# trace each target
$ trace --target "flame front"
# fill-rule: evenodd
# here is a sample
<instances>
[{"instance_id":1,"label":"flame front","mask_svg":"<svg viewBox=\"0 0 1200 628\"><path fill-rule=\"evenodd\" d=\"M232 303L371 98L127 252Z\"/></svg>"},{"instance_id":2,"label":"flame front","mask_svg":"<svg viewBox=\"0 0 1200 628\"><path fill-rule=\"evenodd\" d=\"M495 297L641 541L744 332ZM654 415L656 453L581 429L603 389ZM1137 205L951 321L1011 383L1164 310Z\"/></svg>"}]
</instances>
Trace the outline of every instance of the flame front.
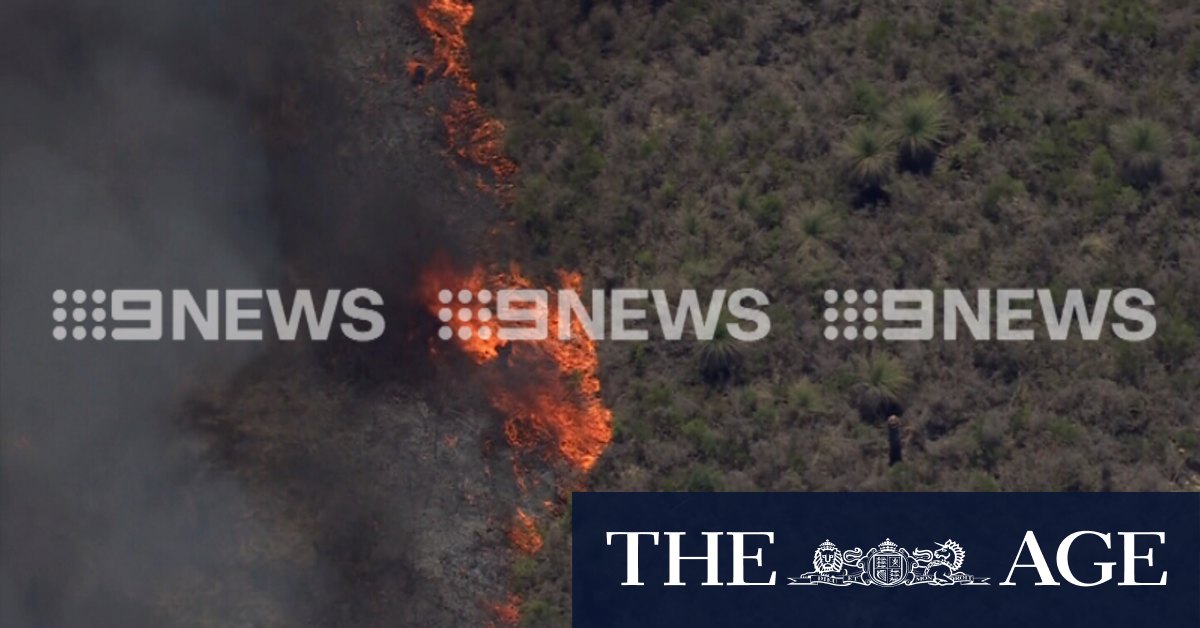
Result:
<instances>
[{"instance_id":1,"label":"flame front","mask_svg":"<svg viewBox=\"0 0 1200 628\"><path fill-rule=\"evenodd\" d=\"M492 611L501 625L514 626L518 624L520 620L520 613L519 609L522 602L521 597L514 594L509 594L505 602L493 604L491 606Z\"/></svg>"},{"instance_id":2,"label":"flame front","mask_svg":"<svg viewBox=\"0 0 1200 628\"><path fill-rule=\"evenodd\" d=\"M556 317L551 317L551 333L545 341L523 343L511 349L510 364L542 376L539 384L515 389L498 381L491 389L491 404L506 416L505 436L514 449L529 450L550 444L570 465L586 473L593 467L611 439L611 411L601 402L596 347L577 320L569 339L560 339L556 327ZM487 168L492 174L500 203L509 204L509 182L518 169L502 152L503 124L487 114L478 101L476 82L471 78L465 28L474 15L474 6L466 0L433 0L416 10L416 18L433 42L433 62L443 76L453 80L460 90L443 117L451 151L472 164ZM435 264L426 272L426 301L435 315L441 308L433 291L450 288L456 292L464 288L477 294L480 289L527 288L531 285L514 263L509 273L489 277L481 267L455 277L445 264ZM505 344L489 325L474 316L464 324L473 333L456 339L462 349L481 365L496 360ZM582 286L582 275L573 271L558 271L562 287L577 290ZM410 73L427 67L420 61L409 62ZM549 309L555 311L556 301L552 295ZM486 326L491 333L477 333Z\"/></svg>"},{"instance_id":3,"label":"flame front","mask_svg":"<svg viewBox=\"0 0 1200 628\"><path fill-rule=\"evenodd\" d=\"M512 526L508 536L515 547L528 554L534 554L541 550L543 540L537 528L535 519L519 507L516 512Z\"/></svg>"},{"instance_id":4,"label":"flame front","mask_svg":"<svg viewBox=\"0 0 1200 628\"><path fill-rule=\"evenodd\" d=\"M559 338L557 316L557 291L547 287L548 338L541 340L508 343L500 339L494 324L481 316L483 305L459 304L448 309L440 298L442 290L498 293L500 289L519 289L532 287L514 262L507 273L489 273L481 266L462 273L437 260L426 269L422 283L423 299L435 317L449 309L453 318L466 306L471 316L454 324L462 333L453 338L458 347L479 365L491 405L505 417L504 434L513 451L546 453L552 460L565 461L576 473L587 474L595 465L612 438L612 413L602 402L596 347L579 320L573 318L570 333ZM477 187L494 195L502 206L510 206L513 200L512 181L518 166L503 153L504 125L485 111L478 99L478 87L471 75L465 30L475 13L469 0L430 0L415 10L417 19L433 44L432 59L409 61L408 69L415 82L425 82L436 73L453 81L458 89L442 116L449 153L490 173L490 183L477 176ZM508 537L518 550L530 554L540 551L543 542L533 515L518 507ZM511 594L506 602L492 606L493 613L501 624L515 625L519 619L520 598ZM578 271L559 270L560 287L578 292L584 280ZM513 460L518 483L524 489L524 477L517 461Z\"/></svg>"},{"instance_id":5,"label":"flame front","mask_svg":"<svg viewBox=\"0 0 1200 628\"><path fill-rule=\"evenodd\" d=\"M578 470L586 473L592 469L611 440L612 414L602 401L595 342L588 336L579 318L572 318L570 334L559 334L557 289L545 288L549 298L547 311L537 313L548 318L548 334L544 340L511 342L500 340L494 320L481 321L478 314L483 305L459 306L453 311L468 309L471 319L454 323L473 332L468 337L456 336L454 340L479 365L495 364L504 353L504 363L484 372L490 402L505 418L504 433L509 444L518 451L549 450ZM449 289L453 293L466 289L475 294L485 288L495 293L501 289L528 289L532 285L515 264L508 272L489 276L479 267L459 276L443 262L428 268L423 283L426 303L435 316L446 307L436 298L439 291ZM583 277L577 272L558 271L561 288L580 292ZM514 372L524 381L513 380Z\"/></svg>"},{"instance_id":6,"label":"flame front","mask_svg":"<svg viewBox=\"0 0 1200 628\"><path fill-rule=\"evenodd\" d=\"M433 59L429 64L443 76L454 81L460 92L450 103L442 118L447 133L449 149L459 157L490 171L493 177L492 188L480 180L479 186L507 197L511 186L511 178L517 173L517 167L503 152L504 125L498 120L489 116L478 101L478 88L469 71L469 52L465 38L465 28L474 15L474 6L466 0L431 0L428 5L415 9L417 20L433 42ZM419 71L428 77L431 69L421 61L409 61L408 70L415 78Z\"/></svg>"}]
</instances>

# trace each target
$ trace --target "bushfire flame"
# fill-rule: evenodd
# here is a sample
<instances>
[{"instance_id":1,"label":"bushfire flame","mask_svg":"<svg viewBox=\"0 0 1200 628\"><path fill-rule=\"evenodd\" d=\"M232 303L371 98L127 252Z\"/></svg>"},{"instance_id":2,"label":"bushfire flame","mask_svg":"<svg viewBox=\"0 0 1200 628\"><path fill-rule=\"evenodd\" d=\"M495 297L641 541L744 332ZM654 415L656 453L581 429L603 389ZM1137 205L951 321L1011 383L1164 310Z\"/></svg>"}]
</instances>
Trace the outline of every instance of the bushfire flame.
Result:
<instances>
[{"instance_id":1,"label":"bushfire flame","mask_svg":"<svg viewBox=\"0 0 1200 628\"><path fill-rule=\"evenodd\" d=\"M513 524L510 530L509 537L514 546L528 554L534 554L541 550L543 540L537 529L535 519L522 509L518 508L515 515Z\"/></svg>"},{"instance_id":2,"label":"bushfire flame","mask_svg":"<svg viewBox=\"0 0 1200 628\"><path fill-rule=\"evenodd\" d=\"M492 604L491 608L497 619L503 625L507 625L512 626L517 625L520 619L520 613L519 609L522 601L520 597L514 594L509 594L505 602L501 603Z\"/></svg>"},{"instance_id":3,"label":"bushfire flame","mask_svg":"<svg viewBox=\"0 0 1200 628\"><path fill-rule=\"evenodd\" d=\"M558 316L548 315L548 334L545 340L508 342L500 339L495 319L481 321L478 312L485 307L472 300L472 305L457 305L455 309L467 309L472 313L468 321L455 321L454 325L471 329L470 337L454 336L459 348L481 366L496 363L500 370L485 370L483 376L491 403L505 418L504 433L509 444L518 451L546 450L585 474L592 469L612 439L612 414L602 401L595 342L586 333L578 317L571 320L572 331L567 338L560 338ZM437 297L438 291L448 289L455 293L464 288L476 294L482 289L527 289L533 286L515 264L506 272L488 276L480 267L459 276L443 262L428 268L423 279L424 299L435 316L445 307ZM562 289L581 291L583 278L578 272L558 271ZM548 288L549 305L547 314L557 312L556 290Z\"/></svg>"},{"instance_id":4,"label":"bushfire flame","mask_svg":"<svg viewBox=\"0 0 1200 628\"><path fill-rule=\"evenodd\" d=\"M465 37L465 28L474 15L474 6L468 0L432 0L426 5L415 9L417 20L433 42L433 59L427 62L413 60L408 63L409 74L415 79L427 80L435 72L454 81L460 92L450 103L442 118L447 133L449 149L461 158L489 170L494 178L492 188L480 180L480 187L491 190L506 197L518 167L503 153L504 124L488 115L478 100L478 87L469 71L469 51Z\"/></svg>"},{"instance_id":5,"label":"bushfire flame","mask_svg":"<svg viewBox=\"0 0 1200 628\"><path fill-rule=\"evenodd\" d=\"M480 306L476 306L469 321L458 321L457 326L472 332L453 337L460 349L482 367L491 405L505 417L504 432L509 445L517 452L541 451L567 463L576 472L586 474L594 467L612 437L612 415L601 399L596 347L578 320L573 320L569 338L559 339L557 317L550 316L550 333L545 340L508 343L499 339L494 323L480 318ZM470 72L470 55L464 31L475 14L470 0L430 0L415 10L417 20L432 41L433 51L431 59L409 61L408 70L415 82L424 83L436 74L452 80L458 89L442 116L449 152L491 174L491 183L477 177L478 188L494 194L503 206L512 204L512 181L518 166L503 153L504 124L487 113L478 100L478 87ZM494 294L499 290L532 286L514 262L507 273L489 273L481 266L462 273L443 263L435 262L426 271L422 282L423 298L436 317L444 307L438 297L441 290L469 290L475 294L486 287ZM533 516L518 507L509 531L509 539L518 550L531 554L540 551L543 541ZM520 598L512 594L505 603L492 606L499 622L513 626L519 619ZM560 287L579 290L584 280L578 271L559 270ZM513 461L519 486L525 484L517 461ZM550 312L558 310L551 295Z\"/></svg>"}]
</instances>

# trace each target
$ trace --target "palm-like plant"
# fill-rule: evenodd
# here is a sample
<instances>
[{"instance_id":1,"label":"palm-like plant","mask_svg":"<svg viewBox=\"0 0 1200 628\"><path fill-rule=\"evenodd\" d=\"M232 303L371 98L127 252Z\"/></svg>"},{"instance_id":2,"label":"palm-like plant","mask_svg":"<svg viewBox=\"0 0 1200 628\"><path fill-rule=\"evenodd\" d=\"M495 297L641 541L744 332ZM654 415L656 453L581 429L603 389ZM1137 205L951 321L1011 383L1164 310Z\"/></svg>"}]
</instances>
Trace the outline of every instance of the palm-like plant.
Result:
<instances>
[{"instance_id":1,"label":"palm-like plant","mask_svg":"<svg viewBox=\"0 0 1200 628\"><path fill-rule=\"evenodd\" d=\"M707 341L701 346L699 354L699 366L702 377L709 383L719 383L729 380L737 373L742 363L742 355L736 340L731 336L727 329L724 316L717 326L712 339Z\"/></svg>"},{"instance_id":2,"label":"palm-like plant","mask_svg":"<svg viewBox=\"0 0 1200 628\"><path fill-rule=\"evenodd\" d=\"M903 170L928 174L931 170L938 149L942 143L948 127L948 122L942 98L938 95L924 92L900 101L890 114L890 122L900 149L900 165Z\"/></svg>"},{"instance_id":3,"label":"palm-like plant","mask_svg":"<svg viewBox=\"0 0 1200 628\"><path fill-rule=\"evenodd\" d=\"M1139 187L1146 187L1162 178L1162 161L1168 142L1167 130L1160 124L1154 121L1139 118L1135 118L1115 125L1110 130L1110 137L1114 150L1121 161L1122 175L1129 184Z\"/></svg>"},{"instance_id":4,"label":"palm-like plant","mask_svg":"<svg viewBox=\"0 0 1200 628\"><path fill-rule=\"evenodd\" d=\"M912 382L902 363L892 355L879 353L866 358L857 360L858 382L855 387L857 394L861 413L866 417L883 418L890 414L899 413L900 409L899 404L901 397Z\"/></svg>"},{"instance_id":5,"label":"palm-like plant","mask_svg":"<svg viewBox=\"0 0 1200 628\"><path fill-rule=\"evenodd\" d=\"M840 152L845 163L848 176L853 184L864 190L879 190L891 177L894 144L890 135L880 129L870 126L858 126L851 131L840 147Z\"/></svg>"}]
</instances>

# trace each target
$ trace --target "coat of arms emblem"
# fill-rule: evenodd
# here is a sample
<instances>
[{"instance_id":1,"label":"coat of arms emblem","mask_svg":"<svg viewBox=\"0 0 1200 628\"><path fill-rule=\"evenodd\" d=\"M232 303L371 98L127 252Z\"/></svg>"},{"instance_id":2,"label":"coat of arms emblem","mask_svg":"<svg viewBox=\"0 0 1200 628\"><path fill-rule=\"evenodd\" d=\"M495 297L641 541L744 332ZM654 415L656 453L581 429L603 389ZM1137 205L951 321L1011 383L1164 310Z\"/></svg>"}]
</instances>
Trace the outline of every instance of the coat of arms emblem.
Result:
<instances>
[{"instance_id":1,"label":"coat of arms emblem","mask_svg":"<svg viewBox=\"0 0 1200 628\"><path fill-rule=\"evenodd\" d=\"M889 538L864 553L859 547L841 552L829 539L820 544L814 553L813 570L789 579L791 585L813 585L822 584L836 586L862 585L887 587L926 584L939 586L952 585L987 585L987 578L978 578L960 570L967 554L961 545L950 539L936 544L933 550L902 548Z\"/></svg>"}]
</instances>

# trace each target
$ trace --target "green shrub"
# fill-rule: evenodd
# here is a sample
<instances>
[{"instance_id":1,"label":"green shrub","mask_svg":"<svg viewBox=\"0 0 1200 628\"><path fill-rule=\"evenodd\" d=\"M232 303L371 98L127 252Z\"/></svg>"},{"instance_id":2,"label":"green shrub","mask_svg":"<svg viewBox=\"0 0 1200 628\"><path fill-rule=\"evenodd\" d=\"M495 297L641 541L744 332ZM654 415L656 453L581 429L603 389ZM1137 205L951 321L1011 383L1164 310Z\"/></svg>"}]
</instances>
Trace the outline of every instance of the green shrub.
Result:
<instances>
[{"instance_id":1,"label":"green shrub","mask_svg":"<svg viewBox=\"0 0 1200 628\"><path fill-rule=\"evenodd\" d=\"M1030 161L1041 169L1052 172L1064 169L1072 165L1076 158L1074 151L1066 140L1065 134L1053 131L1035 140L1027 153Z\"/></svg>"},{"instance_id":2,"label":"green shrub","mask_svg":"<svg viewBox=\"0 0 1200 628\"><path fill-rule=\"evenodd\" d=\"M1200 78L1200 40L1193 40L1187 47L1183 55L1184 59L1184 67L1197 78Z\"/></svg>"},{"instance_id":3,"label":"green shrub","mask_svg":"<svg viewBox=\"0 0 1200 628\"><path fill-rule=\"evenodd\" d=\"M1178 432L1174 439L1176 446L1186 455L1191 456L1200 453L1200 436L1197 432L1185 429Z\"/></svg>"},{"instance_id":4,"label":"green shrub","mask_svg":"<svg viewBox=\"0 0 1200 628\"><path fill-rule=\"evenodd\" d=\"M754 214L756 222L762 227L767 228L778 226L781 222L783 217L784 203L778 196L772 195L768 195L759 200L756 205Z\"/></svg>"},{"instance_id":5,"label":"green shrub","mask_svg":"<svg viewBox=\"0 0 1200 628\"><path fill-rule=\"evenodd\" d=\"M984 216L993 221L999 220L999 207L1001 202L1008 199L1025 195L1026 191L1024 184L1020 181L1004 174L988 185L983 194L982 205Z\"/></svg>"},{"instance_id":6,"label":"green shrub","mask_svg":"<svg viewBox=\"0 0 1200 628\"><path fill-rule=\"evenodd\" d=\"M1071 418L1063 416L1055 416L1047 421L1045 425L1045 429L1048 436L1052 441L1065 445L1070 445L1075 444L1081 441L1085 434L1085 430Z\"/></svg>"},{"instance_id":7,"label":"green shrub","mask_svg":"<svg viewBox=\"0 0 1200 628\"><path fill-rule=\"evenodd\" d=\"M1101 259L1111 253L1112 247L1111 243L1107 237L1101 234L1090 234L1081 239L1079 246L1079 252L1086 257Z\"/></svg>"},{"instance_id":8,"label":"green shrub","mask_svg":"<svg viewBox=\"0 0 1200 628\"><path fill-rule=\"evenodd\" d=\"M889 19L884 17L873 24L868 28L865 37L865 45L866 49L871 56L875 58L879 58L885 55L888 49L888 43L895 29L894 23Z\"/></svg>"},{"instance_id":9,"label":"green shrub","mask_svg":"<svg viewBox=\"0 0 1200 628\"><path fill-rule=\"evenodd\" d=\"M864 82L858 82L851 88L851 101L850 106L853 112L863 116L870 120L876 120L884 110L886 101L876 88Z\"/></svg>"},{"instance_id":10,"label":"green shrub","mask_svg":"<svg viewBox=\"0 0 1200 628\"><path fill-rule=\"evenodd\" d=\"M1123 342L1118 345L1115 363L1118 381L1131 386L1139 386L1143 380L1147 365L1152 361L1146 349L1137 344Z\"/></svg>"},{"instance_id":11,"label":"green shrub","mask_svg":"<svg viewBox=\"0 0 1200 628\"><path fill-rule=\"evenodd\" d=\"M709 465L695 465L688 472L685 478L683 487L685 491L692 492L718 492L722 490L723 484L720 471Z\"/></svg>"},{"instance_id":12,"label":"green shrub","mask_svg":"<svg viewBox=\"0 0 1200 628\"><path fill-rule=\"evenodd\" d=\"M547 626L561 625L563 611L549 602L539 598L532 598L523 601L520 606L520 627L525 628L535 628Z\"/></svg>"},{"instance_id":13,"label":"green shrub","mask_svg":"<svg viewBox=\"0 0 1200 628\"><path fill-rule=\"evenodd\" d=\"M1148 41L1153 39L1157 36L1158 17L1153 10L1141 0L1109 0L1103 5L1102 15L1099 25L1101 35L1106 39L1121 42L1125 40L1141 40Z\"/></svg>"},{"instance_id":14,"label":"green shrub","mask_svg":"<svg viewBox=\"0 0 1200 628\"><path fill-rule=\"evenodd\" d=\"M1139 199L1138 193L1131 187L1114 178L1103 178L1097 182L1091 191L1092 208L1097 218L1101 220L1107 219L1116 213L1122 213L1131 210L1137 206Z\"/></svg>"},{"instance_id":15,"label":"green shrub","mask_svg":"<svg viewBox=\"0 0 1200 628\"><path fill-rule=\"evenodd\" d=\"M520 587L528 587L535 583L538 576L539 567L536 560L530 556L520 556L513 562L512 571L513 578Z\"/></svg>"},{"instance_id":16,"label":"green shrub","mask_svg":"<svg viewBox=\"0 0 1200 628\"><path fill-rule=\"evenodd\" d=\"M1032 35L1034 42L1041 46L1051 43L1063 33L1063 24L1053 12L1045 9L1038 9L1031 12L1025 17L1026 29Z\"/></svg>"},{"instance_id":17,"label":"green shrub","mask_svg":"<svg viewBox=\"0 0 1200 628\"><path fill-rule=\"evenodd\" d=\"M822 395L820 386L812 382L807 378L802 378L790 386L787 391L787 402L791 409L798 411L820 412L824 410L826 405Z\"/></svg>"},{"instance_id":18,"label":"green shrub","mask_svg":"<svg viewBox=\"0 0 1200 628\"><path fill-rule=\"evenodd\" d=\"M989 473L982 471L976 471L971 474L968 485L970 490L974 492L999 492L1001 489L999 482Z\"/></svg>"},{"instance_id":19,"label":"green shrub","mask_svg":"<svg viewBox=\"0 0 1200 628\"><path fill-rule=\"evenodd\" d=\"M1108 150L1103 147L1098 147L1091 153L1089 161L1090 169L1093 175L1099 178L1110 178L1116 175L1116 165Z\"/></svg>"},{"instance_id":20,"label":"green shrub","mask_svg":"<svg viewBox=\"0 0 1200 628\"><path fill-rule=\"evenodd\" d=\"M669 406L672 400L673 395L669 387L664 384L660 383L650 390L646 397L646 403L653 408L661 408Z\"/></svg>"},{"instance_id":21,"label":"green shrub","mask_svg":"<svg viewBox=\"0 0 1200 628\"><path fill-rule=\"evenodd\" d=\"M720 447L719 439L702 419L696 418L685 423L681 428L682 435L702 454L707 457L715 456L719 451Z\"/></svg>"},{"instance_id":22,"label":"green shrub","mask_svg":"<svg viewBox=\"0 0 1200 628\"><path fill-rule=\"evenodd\" d=\"M814 210L801 217L802 228L805 234L814 239L820 239L829 233L836 227L837 221L836 216L827 211Z\"/></svg>"},{"instance_id":23,"label":"green shrub","mask_svg":"<svg viewBox=\"0 0 1200 628\"><path fill-rule=\"evenodd\" d=\"M643 414L632 412L617 414L613 422L613 436L615 440L645 441L653 435L653 429L651 423L643 418Z\"/></svg>"},{"instance_id":24,"label":"green shrub","mask_svg":"<svg viewBox=\"0 0 1200 628\"><path fill-rule=\"evenodd\" d=\"M841 221L839 216L826 202L816 202L802 209L798 215L789 216L786 225L788 229L801 238L810 238L819 240L830 234L837 229Z\"/></svg>"},{"instance_id":25,"label":"green shrub","mask_svg":"<svg viewBox=\"0 0 1200 628\"><path fill-rule=\"evenodd\" d=\"M973 426L974 454L974 460L987 469L994 469L998 463L1006 457L1008 453L1005 441L1005 436L1003 425L998 421L984 419Z\"/></svg>"},{"instance_id":26,"label":"green shrub","mask_svg":"<svg viewBox=\"0 0 1200 628\"><path fill-rule=\"evenodd\" d=\"M987 145L975 135L969 135L946 151L945 156L949 170L960 170L972 166L984 152Z\"/></svg>"},{"instance_id":27,"label":"green shrub","mask_svg":"<svg viewBox=\"0 0 1200 628\"><path fill-rule=\"evenodd\" d=\"M1155 337L1157 354L1160 361L1169 366L1178 366L1196 351L1198 342L1197 333L1193 327L1186 321L1179 318L1174 318L1161 328Z\"/></svg>"}]
</instances>

